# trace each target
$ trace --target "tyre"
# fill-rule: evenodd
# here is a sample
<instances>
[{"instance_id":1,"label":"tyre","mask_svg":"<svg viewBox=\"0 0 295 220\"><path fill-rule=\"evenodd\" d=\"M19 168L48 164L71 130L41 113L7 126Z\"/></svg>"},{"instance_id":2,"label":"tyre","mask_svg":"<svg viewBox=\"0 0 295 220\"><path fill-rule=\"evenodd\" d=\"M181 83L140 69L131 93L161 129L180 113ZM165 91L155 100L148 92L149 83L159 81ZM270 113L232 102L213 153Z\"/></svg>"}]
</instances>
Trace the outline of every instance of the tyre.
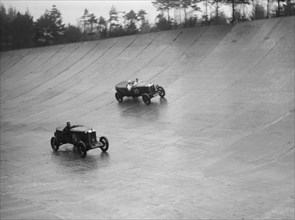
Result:
<instances>
[{"instance_id":1,"label":"tyre","mask_svg":"<svg viewBox=\"0 0 295 220\"><path fill-rule=\"evenodd\" d=\"M82 158L84 158L85 157L87 153L86 146L82 141L79 141L77 145L78 149L79 156Z\"/></svg>"},{"instance_id":2,"label":"tyre","mask_svg":"<svg viewBox=\"0 0 295 220\"><path fill-rule=\"evenodd\" d=\"M100 141L103 145L101 148L102 151L105 152L107 151L109 147L109 143L107 138L103 136L101 138L100 136Z\"/></svg>"},{"instance_id":3,"label":"tyre","mask_svg":"<svg viewBox=\"0 0 295 220\"><path fill-rule=\"evenodd\" d=\"M161 98L163 98L165 95L165 91L163 87L159 86L157 90Z\"/></svg>"},{"instance_id":4,"label":"tyre","mask_svg":"<svg viewBox=\"0 0 295 220\"><path fill-rule=\"evenodd\" d=\"M120 93L116 92L115 94L115 98L116 96L117 101L121 103L123 101L123 97Z\"/></svg>"},{"instance_id":5,"label":"tyre","mask_svg":"<svg viewBox=\"0 0 295 220\"><path fill-rule=\"evenodd\" d=\"M152 102L151 101L150 97L146 94L145 93L142 97L143 101L146 105L148 105Z\"/></svg>"},{"instance_id":6,"label":"tyre","mask_svg":"<svg viewBox=\"0 0 295 220\"><path fill-rule=\"evenodd\" d=\"M52 137L50 143L51 141L51 146L52 148L55 152L58 151L59 147L59 145L58 141L56 137Z\"/></svg>"}]
</instances>

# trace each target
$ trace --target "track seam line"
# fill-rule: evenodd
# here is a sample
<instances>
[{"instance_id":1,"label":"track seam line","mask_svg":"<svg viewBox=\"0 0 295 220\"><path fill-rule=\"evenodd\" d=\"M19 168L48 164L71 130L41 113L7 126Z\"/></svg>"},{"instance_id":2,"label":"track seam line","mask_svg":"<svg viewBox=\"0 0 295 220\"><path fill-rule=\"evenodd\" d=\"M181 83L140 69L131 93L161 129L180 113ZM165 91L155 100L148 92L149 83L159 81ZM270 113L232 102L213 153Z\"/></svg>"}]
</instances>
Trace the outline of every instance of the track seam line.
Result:
<instances>
[{"instance_id":1,"label":"track seam line","mask_svg":"<svg viewBox=\"0 0 295 220\"><path fill-rule=\"evenodd\" d=\"M139 72L143 70L144 69L149 65L166 50L171 46L171 43L172 45L174 41L172 40L166 47L155 56L147 63L142 67L139 69L134 71L131 75L135 75L134 74ZM173 39L177 39L183 32L184 31L180 31L176 37L176 38Z\"/></svg>"},{"instance_id":2,"label":"track seam line","mask_svg":"<svg viewBox=\"0 0 295 220\"><path fill-rule=\"evenodd\" d=\"M95 62L103 56L110 50L114 47L115 43L116 45L118 41L115 41L111 46L110 48L109 48L102 54L97 58L91 62L88 66L84 68L75 74L70 77L73 77L77 75L83 71L88 68ZM59 94L52 97L51 98L37 104L42 104L55 97L59 95ZM95 47L93 47L90 51L94 50L96 47L100 42L98 42ZM39 86L41 86L47 83L49 81L44 82L44 83ZM67 79L63 81L61 82L64 83L68 80ZM63 91L67 91L72 88L69 88ZM47 89L46 91L43 92L39 95L46 93ZM77 96L70 98L73 99L77 97ZM93 87L89 88L91 89L95 87L94 85ZM83 56L87 56L87 55L89 52L88 53ZM29 92L33 91L31 90L29 91L27 92ZM52 87L51 89L54 88L56 87ZM83 93L85 92L81 93L81 96ZM19 96L19 97L23 95L23 94ZM89 90L84 91L86 92ZM17 96L16 98L18 98Z\"/></svg>"},{"instance_id":3,"label":"track seam line","mask_svg":"<svg viewBox=\"0 0 295 220\"><path fill-rule=\"evenodd\" d=\"M251 69L246 72L249 72L239 78L235 80L229 85L225 88L223 89L217 94L207 100L207 102L209 102L213 99L217 97L227 90L230 87L234 84L241 80L243 78L250 73L251 73L252 70L267 56L275 47L279 42L282 37L283 39L283 36L281 36L279 40L262 56Z\"/></svg>"},{"instance_id":4,"label":"track seam line","mask_svg":"<svg viewBox=\"0 0 295 220\"><path fill-rule=\"evenodd\" d=\"M10 101L14 99L16 99L32 91L41 87L45 84L51 81L53 79L49 80L48 80L29 90L24 93L19 95L19 96L14 97L13 99L7 100ZM60 72L56 75L53 77L57 77L74 65L75 65L76 61L75 63L73 63L68 67L66 67L66 69ZM70 54L70 55L74 53L74 52L78 50L83 43L79 44ZM56 66L56 65L54 66L42 74L48 73L47 72L49 71ZM59 62L58 63L58 64L62 62L64 61L62 60L64 60L69 56L67 56Z\"/></svg>"},{"instance_id":5,"label":"track seam line","mask_svg":"<svg viewBox=\"0 0 295 220\"><path fill-rule=\"evenodd\" d=\"M119 54L118 53L116 57L120 56L123 52L124 54L124 51L126 51L136 40L135 38L134 40L130 42L128 46L124 48L124 50L122 50Z\"/></svg>"},{"instance_id":6,"label":"track seam line","mask_svg":"<svg viewBox=\"0 0 295 220\"><path fill-rule=\"evenodd\" d=\"M114 47L114 45L119 41L116 41L112 46L99 57L86 67L82 70L78 72L74 75L72 76L74 76L78 74L88 68L96 61L100 58L112 48ZM70 98L65 101L67 101L77 98L77 97L82 95L86 93L88 91L96 87L96 85L93 86L88 89L84 91L78 95L74 97ZM42 102L41 102L37 104L42 104L56 97L57 96L61 94L56 94L58 95L53 96L50 98ZM72 88L69 88L65 90L63 91L67 91L71 89ZM130 45L136 40L132 41L129 45ZM141 52L146 49L144 48ZM136 56L134 59L135 59L138 57ZM44 92L40 94L46 93ZM66 81L61 82L63 83ZM120 55L122 53L121 51Z\"/></svg>"},{"instance_id":7,"label":"track seam line","mask_svg":"<svg viewBox=\"0 0 295 220\"><path fill-rule=\"evenodd\" d=\"M17 64L15 63L17 63L24 59L25 56L26 58L26 55L30 53L30 52L34 50L30 48L29 50L28 48L28 52L23 55L18 55L14 54L13 56L21 56L21 59L15 62L13 65L3 72L3 74L9 70Z\"/></svg>"},{"instance_id":8,"label":"track seam line","mask_svg":"<svg viewBox=\"0 0 295 220\"><path fill-rule=\"evenodd\" d=\"M208 27L198 36L199 37L192 42L194 43L192 43L178 56L174 59L174 61L178 59L180 57L184 55L182 54L185 54L187 50L191 48L195 43L199 41L199 40L205 33L209 29ZM150 81L165 71L171 67L167 65L167 67L162 70L158 73L154 75L154 76L147 80Z\"/></svg>"},{"instance_id":9,"label":"track seam line","mask_svg":"<svg viewBox=\"0 0 295 220\"><path fill-rule=\"evenodd\" d=\"M44 53L41 51L37 53L34 58L24 65L27 66L28 65L38 58L40 55L40 54ZM5 81L9 80L16 74L11 74L10 77L6 78ZM21 77L22 78L26 76L21 75L17 75ZM28 74L30 74L29 72Z\"/></svg>"}]
</instances>

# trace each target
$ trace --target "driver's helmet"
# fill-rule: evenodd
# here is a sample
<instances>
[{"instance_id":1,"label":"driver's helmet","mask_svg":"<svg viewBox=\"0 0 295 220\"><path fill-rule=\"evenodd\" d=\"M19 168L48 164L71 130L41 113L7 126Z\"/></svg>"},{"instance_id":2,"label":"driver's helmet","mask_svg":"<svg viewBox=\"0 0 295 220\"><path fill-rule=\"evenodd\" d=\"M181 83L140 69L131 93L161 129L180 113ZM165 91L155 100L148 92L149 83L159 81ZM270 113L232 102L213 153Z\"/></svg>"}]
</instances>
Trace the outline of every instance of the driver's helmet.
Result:
<instances>
[{"instance_id":1,"label":"driver's helmet","mask_svg":"<svg viewBox=\"0 0 295 220\"><path fill-rule=\"evenodd\" d=\"M67 127L70 127L71 126L70 122L68 122L66 123Z\"/></svg>"}]
</instances>

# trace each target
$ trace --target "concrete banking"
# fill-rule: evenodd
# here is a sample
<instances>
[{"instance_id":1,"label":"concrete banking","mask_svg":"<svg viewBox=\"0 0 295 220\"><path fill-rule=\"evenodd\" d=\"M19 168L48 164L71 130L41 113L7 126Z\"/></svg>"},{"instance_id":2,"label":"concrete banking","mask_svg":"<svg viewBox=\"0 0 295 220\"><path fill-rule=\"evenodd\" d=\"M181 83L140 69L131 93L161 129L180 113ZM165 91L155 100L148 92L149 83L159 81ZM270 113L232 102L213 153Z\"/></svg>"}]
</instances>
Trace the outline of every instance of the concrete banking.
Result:
<instances>
[{"instance_id":1,"label":"concrete banking","mask_svg":"<svg viewBox=\"0 0 295 220\"><path fill-rule=\"evenodd\" d=\"M274 19L261 20L233 25L201 27L160 32L95 41L5 52L1 53L1 219L100 219L209 219L239 219L244 218L277 219L294 219L294 35L295 29L294 16ZM59 152L53 154L49 141L56 127L66 123L83 124L97 129L97 135L106 135L110 142L109 154L103 154L98 150L89 151L86 159L80 159L72 146L68 145L61 147ZM148 107L139 99L125 99L120 105L114 98L114 87L119 81L136 78L162 85L166 91L166 99L154 98Z\"/></svg>"}]
</instances>

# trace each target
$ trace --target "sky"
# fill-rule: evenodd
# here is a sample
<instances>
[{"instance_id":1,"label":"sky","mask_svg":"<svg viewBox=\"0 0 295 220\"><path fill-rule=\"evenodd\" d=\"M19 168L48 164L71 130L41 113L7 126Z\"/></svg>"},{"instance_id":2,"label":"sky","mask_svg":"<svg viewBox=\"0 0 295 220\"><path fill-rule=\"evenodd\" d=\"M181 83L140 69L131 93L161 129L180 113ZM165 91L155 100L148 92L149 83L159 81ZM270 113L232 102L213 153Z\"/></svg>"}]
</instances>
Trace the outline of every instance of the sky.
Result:
<instances>
[{"instance_id":1,"label":"sky","mask_svg":"<svg viewBox=\"0 0 295 220\"><path fill-rule=\"evenodd\" d=\"M54 4L57 9L61 12L63 23L68 24L77 25L77 19L83 15L84 9L88 9L89 13L93 13L97 17L101 16L107 19L109 18L109 12L112 6L112 5L120 12L124 11L128 13L131 9L137 13L141 8L147 12L147 19L151 22L149 23L154 23L157 14L160 14L153 5L152 2L154 0L118 0L114 1L110 0L90 0L86 1L82 0L57 0L53 1L45 0L0 0L0 2L5 6L6 10L11 6L21 13L24 14L28 10L35 21L41 16L45 13L46 9L50 10Z\"/></svg>"}]
</instances>

